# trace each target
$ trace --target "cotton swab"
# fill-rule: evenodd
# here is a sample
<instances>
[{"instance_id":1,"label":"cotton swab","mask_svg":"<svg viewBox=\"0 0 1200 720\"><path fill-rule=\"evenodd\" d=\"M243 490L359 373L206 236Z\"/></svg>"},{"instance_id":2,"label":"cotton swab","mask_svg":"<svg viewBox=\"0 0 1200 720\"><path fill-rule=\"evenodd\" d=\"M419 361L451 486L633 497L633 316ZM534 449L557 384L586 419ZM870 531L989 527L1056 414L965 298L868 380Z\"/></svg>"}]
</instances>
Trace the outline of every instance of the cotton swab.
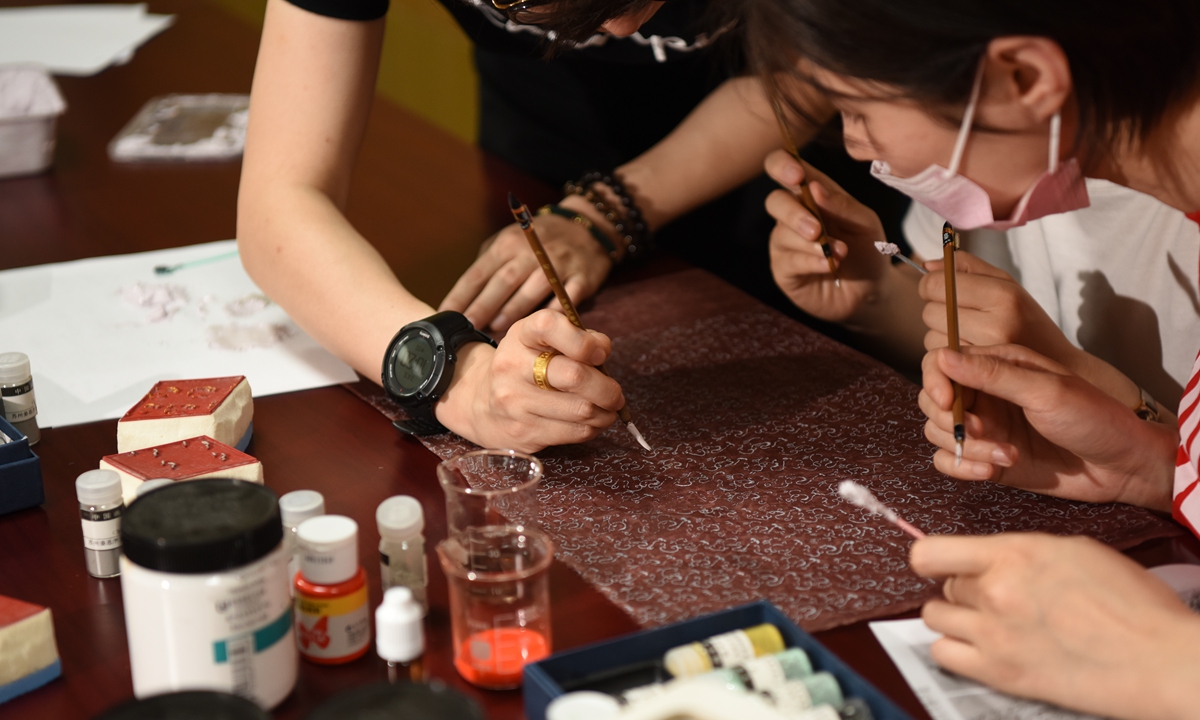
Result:
<instances>
[{"instance_id":1,"label":"cotton swab","mask_svg":"<svg viewBox=\"0 0 1200 720\"><path fill-rule=\"evenodd\" d=\"M898 245L888 242L878 241L874 243L876 248L882 255L890 257L897 257L918 271L923 274L927 274L929 271L901 253Z\"/></svg>"},{"instance_id":2,"label":"cotton swab","mask_svg":"<svg viewBox=\"0 0 1200 720\"><path fill-rule=\"evenodd\" d=\"M838 485L838 493L844 500L869 512L883 517L913 537L919 539L927 535L904 520L892 509L880 501L865 487L851 480L845 480Z\"/></svg>"}]
</instances>

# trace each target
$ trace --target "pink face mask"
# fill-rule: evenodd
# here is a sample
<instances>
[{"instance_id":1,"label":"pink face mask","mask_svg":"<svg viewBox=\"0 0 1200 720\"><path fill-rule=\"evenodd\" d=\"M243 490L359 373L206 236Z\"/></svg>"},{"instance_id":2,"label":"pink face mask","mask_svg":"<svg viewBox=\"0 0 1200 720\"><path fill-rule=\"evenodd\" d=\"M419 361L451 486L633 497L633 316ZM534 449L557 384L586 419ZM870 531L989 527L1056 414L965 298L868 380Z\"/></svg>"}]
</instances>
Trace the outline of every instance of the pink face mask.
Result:
<instances>
[{"instance_id":1,"label":"pink face mask","mask_svg":"<svg viewBox=\"0 0 1200 720\"><path fill-rule=\"evenodd\" d=\"M976 183L957 172L963 155L975 112L983 77L981 63L970 97L948 169L937 165L931 165L922 172L909 178L894 177L887 162L877 160L872 163L871 175L926 206L959 229L985 228L1006 230L1045 216L1084 208L1090 204L1084 179L1075 158L1060 164L1058 160L1062 116L1056 113L1050 123L1049 168L1021 198L1009 218L998 220L994 218L990 199L986 191Z\"/></svg>"}]
</instances>

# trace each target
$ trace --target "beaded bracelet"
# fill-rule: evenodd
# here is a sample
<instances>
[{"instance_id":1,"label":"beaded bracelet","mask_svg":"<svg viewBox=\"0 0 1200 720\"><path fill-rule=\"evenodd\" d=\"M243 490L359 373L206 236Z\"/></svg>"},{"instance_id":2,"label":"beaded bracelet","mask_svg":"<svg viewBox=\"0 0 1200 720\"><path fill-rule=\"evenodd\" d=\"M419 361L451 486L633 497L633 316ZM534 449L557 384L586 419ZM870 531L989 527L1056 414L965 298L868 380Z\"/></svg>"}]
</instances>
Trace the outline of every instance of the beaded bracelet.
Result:
<instances>
[{"instance_id":1,"label":"beaded bracelet","mask_svg":"<svg viewBox=\"0 0 1200 720\"><path fill-rule=\"evenodd\" d=\"M616 263L618 256L618 251L612 240L601 231L589 218L558 205L544 205L536 212L540 216L551 214L571 220L587 230L605 250L609 257Z\"/></svg>"},{"instance_id":2,"label":"beaded bracelet","mask_svg":"<svg viewBox=\"0 0 1200 720\"><path fill-rule=\"evenodd\" d=\"M593 189L581 187L569 181L564 187L565 193L579 195L591 204L608 222L612 224L618 235L623 242L627 257L631 249L635 247L635 237L626 229L626 224L622 217L608 206Z\"/></svg>"},{"instance_id":3,"label":"beaded bracelet","mask_svg":"<svg viewBox=\"0 0 1200 720\"><path fill-rule=\"evenodd\" d=\"M566 193L581 195L595 206L614 227L627 243L627 257L638 255L650 245L651 238L641 212L624 186L614 174L594 171L587 173L576 182L568 182L565 187ZM604 184L617 196L624 212L618 213L608 207L591 188L597 183Z\"/></svg>"}]
</instances>

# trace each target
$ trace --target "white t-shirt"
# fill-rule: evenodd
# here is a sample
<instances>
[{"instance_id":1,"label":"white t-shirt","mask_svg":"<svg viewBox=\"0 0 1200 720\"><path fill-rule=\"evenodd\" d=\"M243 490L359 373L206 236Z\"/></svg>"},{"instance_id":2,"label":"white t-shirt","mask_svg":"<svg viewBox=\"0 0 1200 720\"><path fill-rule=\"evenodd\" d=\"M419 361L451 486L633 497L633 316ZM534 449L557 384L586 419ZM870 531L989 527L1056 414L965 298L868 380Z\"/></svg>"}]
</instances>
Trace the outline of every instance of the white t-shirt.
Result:
<instances>
[{"instance_id":1,"label":"white t-shirt","mask_svg":"<svg viewBox=\"0 0 1200 720\"><path fill-rule=\"evenodd\" d=\"M1036 300L1075 345L1113 364L1167 408L1176 408L1191 374L1200 344L1200 300L1196 291L1200 265L1200 225L1152 197L1103 180L1087 179L1090 208L1043 218L1005 232L980 230L963 233L963 248L1011 274ZM940 258L942 219L915 201L904 221L904 230L916 256L925 259Z\"/></svg>"}]
</instances>

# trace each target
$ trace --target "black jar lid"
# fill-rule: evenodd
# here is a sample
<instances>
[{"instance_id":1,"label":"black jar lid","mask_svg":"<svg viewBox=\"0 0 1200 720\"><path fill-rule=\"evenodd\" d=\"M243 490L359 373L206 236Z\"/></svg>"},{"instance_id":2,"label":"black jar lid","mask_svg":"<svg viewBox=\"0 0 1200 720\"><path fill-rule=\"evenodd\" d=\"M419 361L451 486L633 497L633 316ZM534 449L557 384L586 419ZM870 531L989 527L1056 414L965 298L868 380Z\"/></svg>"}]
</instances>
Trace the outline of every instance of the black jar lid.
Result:
<instances>
[{"instance_id":1,"label":"black jar lid","mask_svg":"<svg viewBox=\"0 0 1200 720\"><path fill-rule=\"evenodd\" d=\"M244 566L266 556L281 544L283 533L276 493L261 485L233 479L205 479L180 482L156 490L141 497L124 511L121 523L122 550L128 559L141 567L164 572L188 574L212 573Z\"/></svg>"},{"instance_id":2,"label":"black jar lid","mask_svg":"<svg viewBox=\"0 0 1200 720\"><path fill-rule=\"evenodd\" d=\"M477 702L437 681L427 684L419 683L375 684L357 688L338 695L318 707L307 716L305 720L372 720L380 718L403 718L407 720L485 720L485 715Z\"/></svg>"},{"instance_id":3,"label":"black jar lid","mask_svg":"<svg viewBox=\"0 0 1200 720\"><path fill-rule=\"evenodd\" d=\"M99 715L93 720L269 720L270 716L250 700L229 694L211 691L187 691L155 696L122 704Z\"/></svg>"}]
</instances>

